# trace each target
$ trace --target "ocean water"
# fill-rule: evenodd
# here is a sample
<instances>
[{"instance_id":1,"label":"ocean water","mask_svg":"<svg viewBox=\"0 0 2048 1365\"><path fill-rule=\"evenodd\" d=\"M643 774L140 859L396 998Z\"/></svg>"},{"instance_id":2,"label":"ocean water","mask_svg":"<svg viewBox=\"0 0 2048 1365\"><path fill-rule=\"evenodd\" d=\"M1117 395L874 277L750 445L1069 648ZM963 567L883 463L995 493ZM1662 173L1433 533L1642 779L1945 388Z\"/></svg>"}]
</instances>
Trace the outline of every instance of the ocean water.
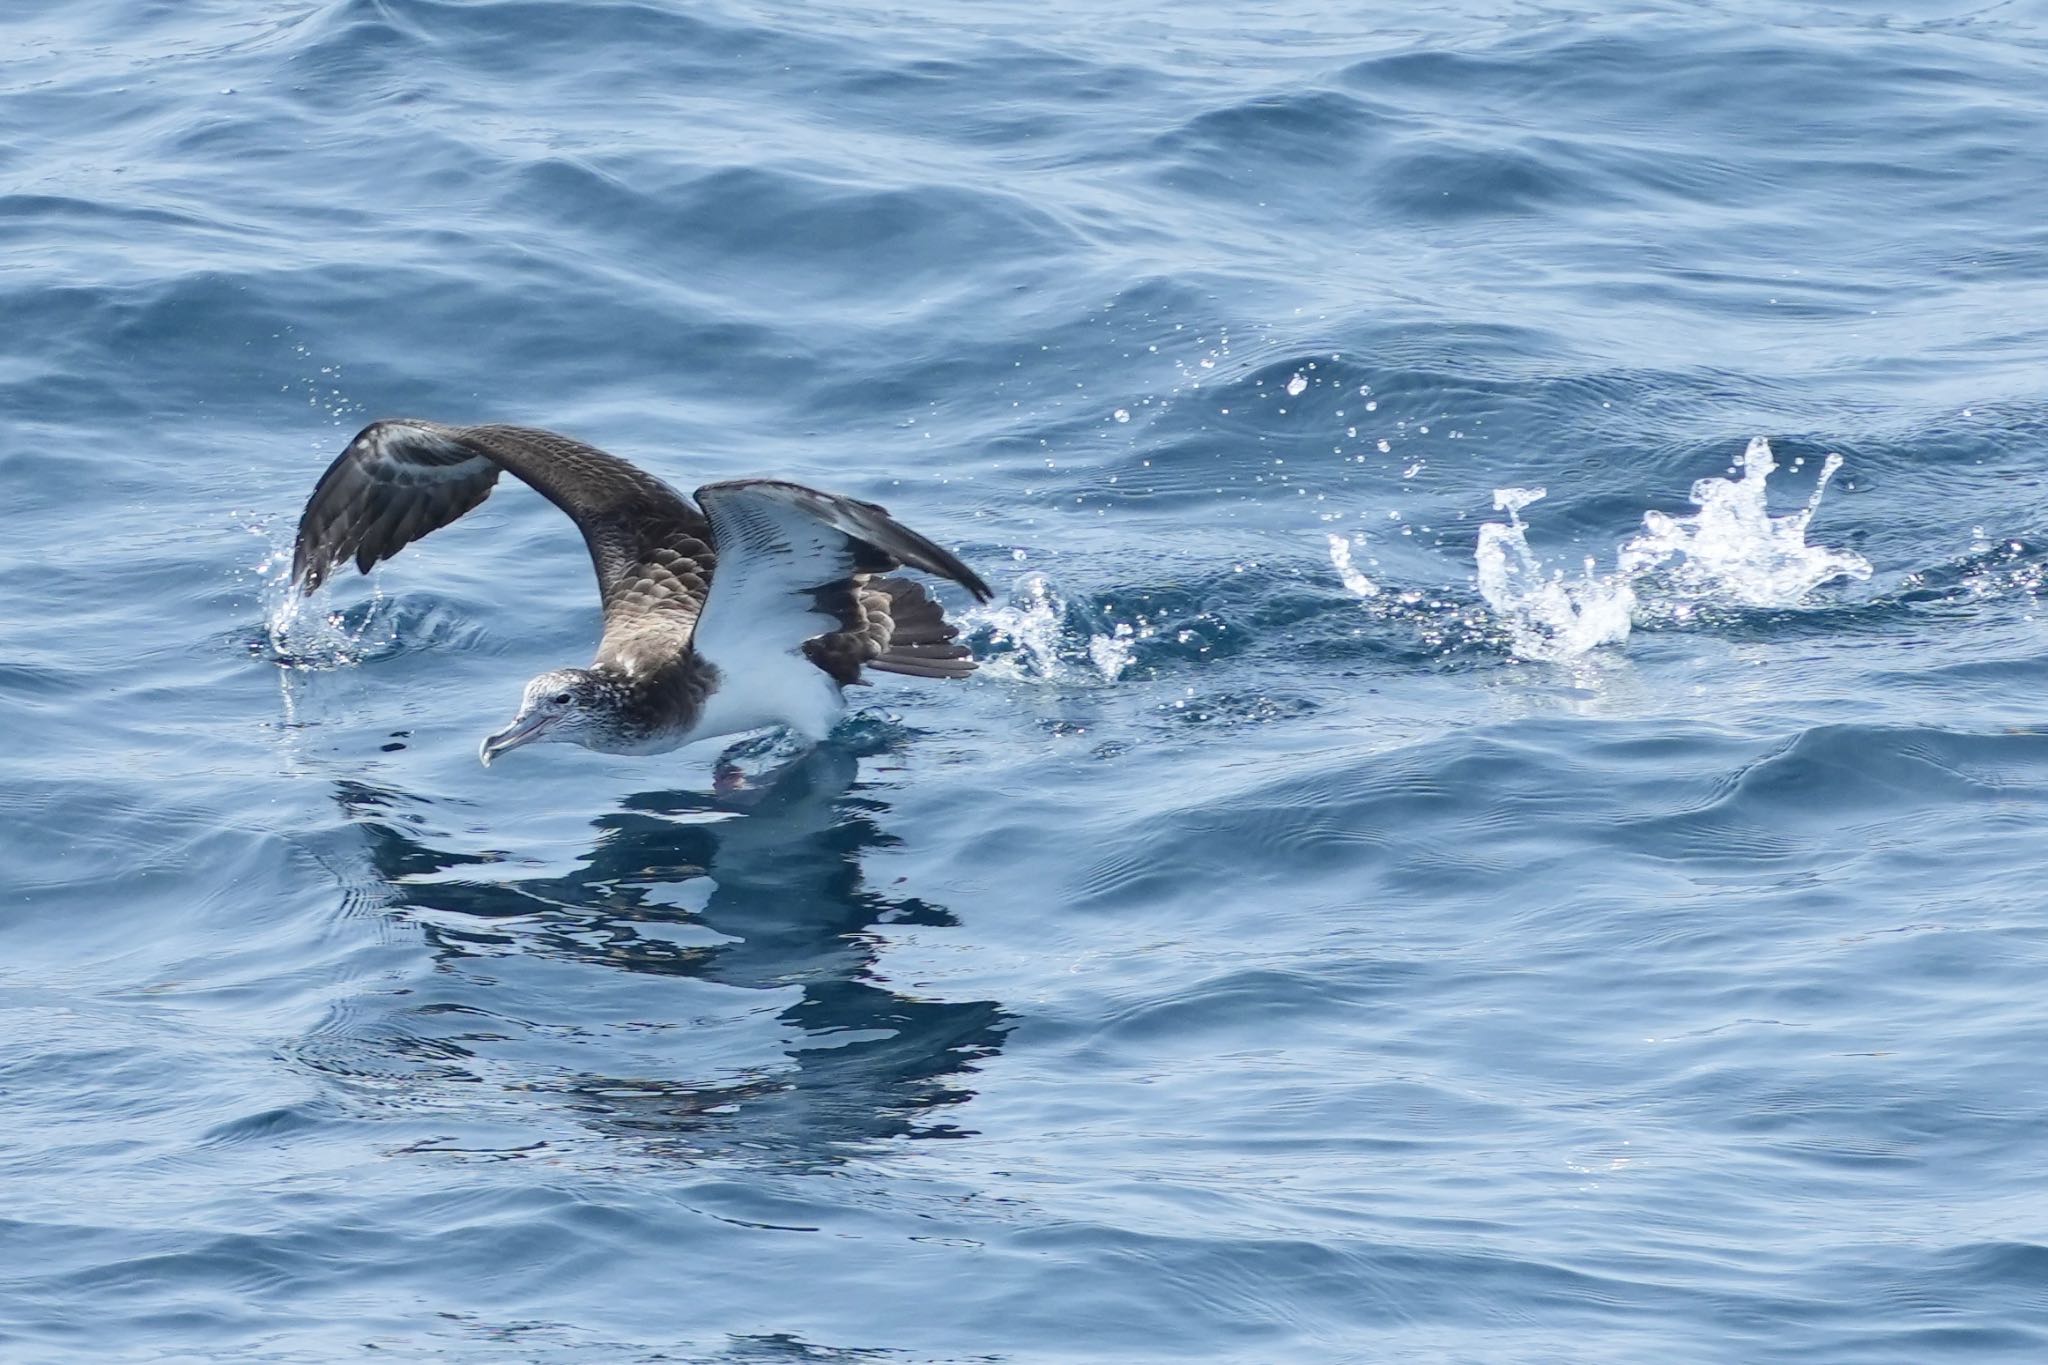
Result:
<instances>
[{"instance_id":1,"label":"ocean water","mask_svg":"<svg viewBox=\"0 0 2048 1365\"><path fill-rule=\"evenodd\" d=\"M1220 5L745 3L741 0L14 0L0 12L0 804L0 1359L12 1362L441 1360L455 1362L1905 1362L2048 1359L2048 11L2040 3ZM834 739L746 807L711 792L712 751L625 760L549 745L477 765L531 673L587 659L597 624L587 559L569 523L523 487L292 615L281 582L297 512L325 462L370 418L546 424L635 459L679 486L768 472L879 500L980 567L1001 594L966 618L986 668L961 686L883 680Z\"/></svg>"}]
</instances>

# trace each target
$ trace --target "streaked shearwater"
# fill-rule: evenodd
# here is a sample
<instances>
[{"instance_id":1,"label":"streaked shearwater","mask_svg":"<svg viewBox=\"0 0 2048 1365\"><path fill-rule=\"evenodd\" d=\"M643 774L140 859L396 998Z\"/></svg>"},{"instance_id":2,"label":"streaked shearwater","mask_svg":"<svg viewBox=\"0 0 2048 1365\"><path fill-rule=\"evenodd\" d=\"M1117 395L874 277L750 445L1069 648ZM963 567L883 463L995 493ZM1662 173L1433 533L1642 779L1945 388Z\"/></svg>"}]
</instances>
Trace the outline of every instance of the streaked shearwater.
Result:
<instances>
[{"instance_id":1,"label":"streaked shearwater","mask_svg":"<svg viewBox=\"0 0 2048 1365\"><path fill-rule=\"evenodd\" d=\"M529 681L514 721L482 742L480 760L538 741L567 741L606 753L654 754L702 739L782 726L809 742L822 739L845 709L841 688L861 682L864 668L929 678L964 678L976 665L937 603L917 581L881 575L906 566L958 583L981 602L993 596L984 581L951 553L898 523L878 505L771 478L716 482L696 489L694 504L657 478L607 452L550 431L509 425L460 426L400 418L375 422L358 434L321 477L300 520L293 580L308 595L350 557L362 572L482 503L505 470L536 489L576 521L595 563L603 611L603 635L590 667L554 669Z\"/></svg>"}]
</instances>

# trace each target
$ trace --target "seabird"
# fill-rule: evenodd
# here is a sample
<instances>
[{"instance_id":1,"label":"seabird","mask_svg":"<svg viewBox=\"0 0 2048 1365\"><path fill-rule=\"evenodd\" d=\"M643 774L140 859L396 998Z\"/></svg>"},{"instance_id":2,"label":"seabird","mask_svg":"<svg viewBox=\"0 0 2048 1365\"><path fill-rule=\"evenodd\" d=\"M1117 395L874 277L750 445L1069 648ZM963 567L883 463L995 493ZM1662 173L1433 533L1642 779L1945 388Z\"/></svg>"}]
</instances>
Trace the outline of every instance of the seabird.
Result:
<instances>
[{"instance_id":1,"label":"seabird","mask_svg":"<svg viewBox=\"0 0 2048 1365\"><path fill-rule=\"evenodd\" d=\"M821 741L844 710L843 687L862 682L863 669L934 678L964 678L976 664L923 584L883 574L905 566L956 582L981 602L993 597L988 585L956 556L897 522L881 506L771 478L707 483L690 499L624 460L553 431L507 425L460 426L400 418L374 422L355 437L321 477L299 521L292 581L308 595L351 557L362 572L484 502L502 472L510 472L561 508L579 526L595 564L603 611L603 635L589 667L552 669L528 682L516 718L480 745L481 762L528 743L565 740L605 753L654 754L707 738L783 726L809 742Z\"/></svg>"}]
</instances>

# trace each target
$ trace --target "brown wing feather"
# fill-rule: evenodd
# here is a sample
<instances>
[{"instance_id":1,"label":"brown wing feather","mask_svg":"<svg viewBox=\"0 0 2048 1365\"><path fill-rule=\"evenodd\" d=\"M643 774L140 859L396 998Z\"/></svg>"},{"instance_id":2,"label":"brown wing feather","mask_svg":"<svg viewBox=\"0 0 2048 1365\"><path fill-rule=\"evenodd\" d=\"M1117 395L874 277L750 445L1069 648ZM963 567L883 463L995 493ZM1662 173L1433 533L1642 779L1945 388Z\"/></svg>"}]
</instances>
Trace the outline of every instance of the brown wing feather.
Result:
<instances>
[{"instance_id":1,"label":"brown wing feather","mask_svg":"<svg viewBox=\"0 0 2048 1365\"><path fill-rule=\"evenodd\" d=\"M455 520L487 498L502 470L499 464L437 425L405 421L382 421L359 433L321 476L301 518L294 553L293 580L308 595L324 582L333 568L353 558L362 573L424 535Z\"/></svg>"},{"instance_id":2,"label":"brown wing feather","mask_svg":"<svg viewBox=\"0 0 2048 1365\"><path fill-rule=\"evenodd\" d=\"M352 558L363 572L412 542L452 522L487 498L501 471L512 472L566 512L582 532L597 572L607 626L599 658L637 669L679 654L704 599L714 558L702 512L659 479L600 449L547 430L506 425L455 426L409 419L374 422L354 439L320 479L300 521L293 578L309 594L340 564Z\"/></svg>"},{"instance_id":3,"label":"brown wing feather","mask_svg":"<svg viewBox=\"0 0 2048 1365\"><path fill-rule=\"evenodd\" d=\"M959 678L974 671L976 664L968 647L957 642L959 628L945 618L944 608L921 583L906 578L885 578L872 585L887 593L890 628L882 650L868 662L870 668L913 676Z\"/></svg>"},{"instance_id":4,"label":"brown wing feather","mask_svg":"<svg viewBox=\"0 0 2048 1365\"><path fill-rule=\"evenodd\" d=\"M977 666L968 647L957 642L958 628L945 618L943 607L920 582L891 576L862 582L856 596L864 618L859 628L817 638L805 645L805 653L821 668L844 684L858 682L863 668L918 677L964 678Z\"/></svg>"}]
</instances>

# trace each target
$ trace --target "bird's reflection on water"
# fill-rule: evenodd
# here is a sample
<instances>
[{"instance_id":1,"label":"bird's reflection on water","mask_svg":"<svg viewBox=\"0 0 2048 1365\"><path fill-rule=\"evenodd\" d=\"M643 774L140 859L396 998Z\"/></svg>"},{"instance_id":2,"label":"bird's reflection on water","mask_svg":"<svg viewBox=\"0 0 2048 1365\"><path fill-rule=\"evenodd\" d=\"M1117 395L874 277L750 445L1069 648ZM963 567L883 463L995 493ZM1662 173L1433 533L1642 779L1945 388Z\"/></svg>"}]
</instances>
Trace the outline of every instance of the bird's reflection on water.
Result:
<instances>
[{"instance_id":1,"label":"bird's reflection on water","mask_svg":"<svg viewBox=\"0 0 2048 1365\"><path fill-rule=\"evenodd\" d=\"M642 793L594 821L599 833L574 874L505 880L498 858L429 844L430 808L398 792L352 782L339 784L338 800L368 838L370 861L397 907L414 910L444 972L461 973L521 951L652 978L687 978L791 999L775 1015L779 1046L736 1067L728 1055L694 1075L606 1075L602 1046L581 1047L574 1066L555 1066L521 1084L555 1091L586 1126L652 1153L687 1158L746 1150L770 1158L817 1160L881 1138L958 1136L943 1112L972 1095L964 1083L975 1062L999 1050L1010 1023L997 1002L929 1000L889 986L878 969L879 925L953 926L952 913L915 897L891 896L868 885L863 856L894 841L879 823L887 808L873 790L855 785L857 757L827 745L787 770L743 812L728 818L722 798L685 791ZM416 1007L399 1046L449 1079L482 1079L467 1063L479 1052L505 1049L507 1024L560 1038L565 1028L517 1023L536 1010L502 979L432 1007L464 1033L423 1028L425 1007ZM674 1009L648 1027L688 1029L691 1010L675 990L635 996L641 1010ZM687 1036L663 1056L689 1070Z\"/></svg>"}]
</instances>

